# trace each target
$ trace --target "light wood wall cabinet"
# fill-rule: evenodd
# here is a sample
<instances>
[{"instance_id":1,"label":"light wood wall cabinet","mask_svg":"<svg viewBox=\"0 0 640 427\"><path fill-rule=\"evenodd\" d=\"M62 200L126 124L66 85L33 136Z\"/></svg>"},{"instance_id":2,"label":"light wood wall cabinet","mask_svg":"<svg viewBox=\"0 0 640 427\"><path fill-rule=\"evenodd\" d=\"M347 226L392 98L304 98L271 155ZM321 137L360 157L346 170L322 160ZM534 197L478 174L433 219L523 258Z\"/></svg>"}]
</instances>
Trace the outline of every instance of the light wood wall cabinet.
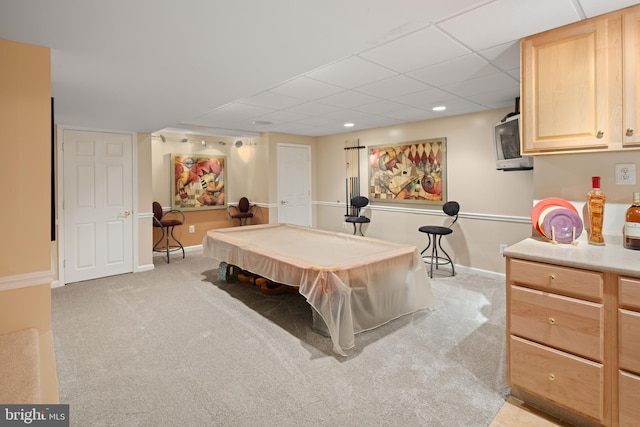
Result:
<instances>
[{"instance_id":1,"label":"light wood wall cabinet","mask_svg":"<svg viewBox=\"0 0 640 427\"><path fill-rule=\"evenodd\" d=\"M640 69L637 63L640 58L640 5L629 8L528 37L521 41L522 66L521 85L522 113L522 152L529 155L563 153L579 151L608 151L628 149L640 149L639 129L640 117L639 107Z\"/></svg>"}]
</instances>

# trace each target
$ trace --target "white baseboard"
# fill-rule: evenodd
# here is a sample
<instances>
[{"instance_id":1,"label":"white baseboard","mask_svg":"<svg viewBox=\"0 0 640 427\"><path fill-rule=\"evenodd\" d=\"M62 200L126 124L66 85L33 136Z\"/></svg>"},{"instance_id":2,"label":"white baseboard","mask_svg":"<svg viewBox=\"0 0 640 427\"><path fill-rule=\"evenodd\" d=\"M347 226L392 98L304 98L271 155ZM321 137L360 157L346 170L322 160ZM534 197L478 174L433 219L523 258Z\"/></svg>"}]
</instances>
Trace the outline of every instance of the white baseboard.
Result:
<instances>
[{"instance_id":1,"label":"white baseboard","mask_svg":"<svg viewBox=\"0 0 640 427\"><path fill-rule=\"evenodd\" d=\"M141 265L136 268L134 272L140 272L149 271L155 269L154 264L149 264L145 265Z\"/></svg>"},{"instance_id":2,"label":"white baseboard","mask_svg":"<svg viewBox=\"0 0 640 427\"><path fill-rule=\"evenodd\" d=\"M192 246L184 247L185 253L199 252L203 252L203 247L200 243L200 245L196 245ZM153 255L155 257L159 257L166 256L166 253L160 252L155 252L154 250Z\"/></svg>"},{"instance_id":3,"label":"white baseboard","mask_svg":"<svg viewBox=\"0 0 640 427\"><path fill-rule=\"evenodd\" d=\"M506 280L506 275L503 273L501 273L485 270L475 268L459 265L455 265L456 270L463 272L474 274L493 279L500 280Z\"/></svg>"}]
</instances>

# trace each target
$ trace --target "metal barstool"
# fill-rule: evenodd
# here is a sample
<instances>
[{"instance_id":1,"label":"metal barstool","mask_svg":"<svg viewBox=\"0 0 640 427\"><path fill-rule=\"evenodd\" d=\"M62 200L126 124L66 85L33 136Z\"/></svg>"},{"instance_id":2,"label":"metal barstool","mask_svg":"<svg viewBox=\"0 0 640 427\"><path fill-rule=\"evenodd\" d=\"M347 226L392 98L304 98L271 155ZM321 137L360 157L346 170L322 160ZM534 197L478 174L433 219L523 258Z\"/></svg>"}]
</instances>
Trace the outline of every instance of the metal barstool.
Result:
<instances>
[{"instance_id":1,"label":"metal barstool","mask_svg":"<svg viewBox=\"0 0 640 427\"><path fill-rule=\"evenodd\" d=\"M460 207L458 203L454 201L444 203L443 208L444 213L453 218L448 226L420 226L419 231L427 234L429 241L428 246L421 252L421 256L431 247L431 256L422 256L424 262L430 264L429 277L433 277L433 270L434 264L437 270L442 265L451 264L452 276L455 276L455 268L452 260L448 253L441 247L441 240L443 236L453 233L452 227L457 220ZM443 253L444 257L439 256L439 250Z\"/></svg>"},{"instance_id":2,"label":"metal barstool","mask_svg":"<svg viewBox=\"0 0 640 427\"><path fill-rule=\"evenodd\" d=\"M178 241L174 235L174 227L181 225L185 222L185 217L183 212L176 209L172 209L164 213L161 205L157 202L153 202L153 226L161 229L162 235L154 245L153 247L153 251L158 252L166 252L167 263L170 263L170 252L181 250L184 258L185 258L185 251L183 245ZM174 240L175 244L170 244L170 237Z\"/></svg>"}]
</instances>

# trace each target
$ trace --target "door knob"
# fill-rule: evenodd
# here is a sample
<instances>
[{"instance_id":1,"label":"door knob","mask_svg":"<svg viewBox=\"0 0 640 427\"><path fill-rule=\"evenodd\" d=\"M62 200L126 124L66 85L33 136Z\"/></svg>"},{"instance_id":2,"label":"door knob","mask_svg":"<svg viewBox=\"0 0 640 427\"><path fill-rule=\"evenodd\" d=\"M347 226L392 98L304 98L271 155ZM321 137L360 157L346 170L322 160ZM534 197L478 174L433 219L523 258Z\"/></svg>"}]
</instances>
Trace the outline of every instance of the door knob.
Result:
<instances>
[{"instance_id":1,"label":"door knob","mask_svg":"<svg viewBox=\"0 0 640 427\"><path fill-rule=\"evenodd\" d=\"M132 212L129 210L125 210L127 211L124 211L122 215L125 217L126 217L130 216Z\"/></svg>"},{"instance_id":2,"label":"door knob","mask_svg":"<svg viewBox=\"0 0 640 427\"><path fill-rule=\"evenodd\" d=\"M626 136L630 137L633 136L634 132L634 129L630 128L629 127L626 131Z\"/></svg>"},{"instance_id":3,"label":"door knob","mask_svg":"<svg viewBox=\"0 0 640 427\"><path fill-rule=\"evenodd\" d=\"M283 205L287 203L285 200L281 200L280 202L282 206Z\"/></svg>"}]
</instances>

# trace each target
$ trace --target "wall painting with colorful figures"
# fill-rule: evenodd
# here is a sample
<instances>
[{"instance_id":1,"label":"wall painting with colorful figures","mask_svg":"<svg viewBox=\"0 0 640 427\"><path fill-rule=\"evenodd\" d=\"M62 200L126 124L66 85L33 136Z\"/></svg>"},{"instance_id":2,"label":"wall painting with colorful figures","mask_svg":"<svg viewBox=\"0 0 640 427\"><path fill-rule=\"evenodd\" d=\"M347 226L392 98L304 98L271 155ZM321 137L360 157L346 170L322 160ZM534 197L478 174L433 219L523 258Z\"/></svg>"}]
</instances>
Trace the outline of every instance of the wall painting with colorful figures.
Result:
<instances>
[{"instance_id":1,"label":"wall painting with colorful figures","mask_svg":"<svg viewBox=\"0 0 640 427\"><path fill-rule=\"evenodd\" d=\"M225 174L226 160L225 156L212 156L201 154L172 154L171 163L173 169L172 180L172 207L176 209L187 210L221 209L226 208L225 189Z\"/></svg>"},{"instance_id":2,"label":"wall painting with colorful figures","mask_svg":"<svg viewBox=\"0 0 640 427\"><path fill-rule=\"evenodd\" d=\"M446 194L446 138L439 138L407 142L391 145L385 145L369 147L369 197L371 202L389 202L434 204L441 205L447 201Z\"/></svg>"}]
</instances>

